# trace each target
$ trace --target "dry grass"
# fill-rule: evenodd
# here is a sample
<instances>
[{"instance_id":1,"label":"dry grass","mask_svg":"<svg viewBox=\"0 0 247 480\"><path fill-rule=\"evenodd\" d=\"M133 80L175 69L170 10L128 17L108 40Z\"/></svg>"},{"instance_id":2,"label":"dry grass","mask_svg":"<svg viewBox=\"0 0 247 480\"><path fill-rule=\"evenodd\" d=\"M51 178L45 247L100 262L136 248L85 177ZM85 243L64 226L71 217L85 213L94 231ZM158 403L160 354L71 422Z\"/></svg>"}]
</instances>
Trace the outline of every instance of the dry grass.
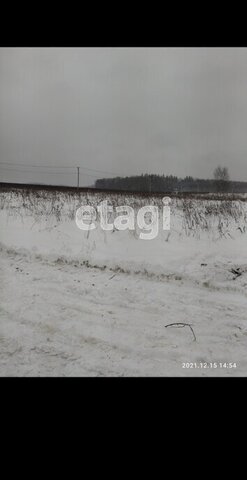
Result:
<instances>
[{"instance_id":1,"label":"dry grass","mask_svg":"<svg viewBox=\"0 0 247 480\"><path fill-rule=\"evenodd\" d=\"M122 205L130 205L135 211L145 205L157 205L161 210L163 206L162 200L163 196L171 196L171 222L177 215L181 220L180 227L186 234L200 236L201 232L217 230L219 236L231 236L230 230L232 225L242 233L246 231L247 218L246 197L242 195L223 194L219 196L203 194L180 194L174 195L168 194L135 194L128 192L109 192L96 190L64 188L60 189L38 188L0 188L0 210L5 208L11 216L31 216L37 222L44 218L48 221L54 219L58 222L74 219L76 210L82 205L91 205L95 207L103 200L107 200L109 205L113 206L113 213L110 220L114 220L117 215L114 207Z\"/></svg>"}]
</instances>

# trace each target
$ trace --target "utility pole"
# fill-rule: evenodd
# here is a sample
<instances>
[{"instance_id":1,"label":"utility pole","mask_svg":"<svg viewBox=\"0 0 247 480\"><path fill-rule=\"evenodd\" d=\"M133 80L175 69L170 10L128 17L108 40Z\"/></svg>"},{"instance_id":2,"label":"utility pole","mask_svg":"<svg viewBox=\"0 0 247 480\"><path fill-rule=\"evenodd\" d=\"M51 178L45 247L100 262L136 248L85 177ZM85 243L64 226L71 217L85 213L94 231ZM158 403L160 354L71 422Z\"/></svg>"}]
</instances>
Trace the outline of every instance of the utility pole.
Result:
<instances>
[{"instance_id":1,"label":"utility pole","mask_svg":"<svg viewBox=\"0 0 247 480\"><path fill-rule=\"evenodd\" d=\"M79 188L79 182L80 184L79 180L80 172L79 171L80 167L77 167L77 188Z\"/></svg>"}]
</instances>

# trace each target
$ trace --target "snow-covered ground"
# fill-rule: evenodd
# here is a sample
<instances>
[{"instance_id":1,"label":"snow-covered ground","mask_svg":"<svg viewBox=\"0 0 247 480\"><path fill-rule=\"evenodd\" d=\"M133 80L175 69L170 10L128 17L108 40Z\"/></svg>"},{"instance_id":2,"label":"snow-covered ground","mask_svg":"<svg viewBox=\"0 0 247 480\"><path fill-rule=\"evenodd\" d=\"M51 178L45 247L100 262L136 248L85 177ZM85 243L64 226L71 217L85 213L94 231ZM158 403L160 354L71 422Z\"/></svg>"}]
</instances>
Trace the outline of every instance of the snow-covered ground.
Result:
<instances>
[{"instance_id":1,"label":"snow-covered ground","mask_svg":"<svg viewBox=\"0 0 247 480\"><path fill-rule=\"evenodd\" d=\"M0 375L79 376L92 375L151 376L245 376L247 372L247 333L246 300L247 276L246 233L247 205L246 201L184 200L173 199L171 206L171 232L160 230L156 239L148 241L138 239L139 232L121 231L104 232L99 228L88 233L78 229L74 219L76 208L84 203L95 205L106 196L102 194L86 194L78 196L45 192L38 197L34 194L24 196L20 191L0 194L0 236L1 258L0 272L2 286L0 294ZM108 204L131 205L136 209L145 204L159 204L157 198L144 199L110 195ZM165 326L175 322L188 323L191 327ZM226 363L236 363L236 369L221 365ZM183 363L192 363L194 368L183 368ZM217 368L210 367L216 361Z\"/></svg>"}]
</instances>

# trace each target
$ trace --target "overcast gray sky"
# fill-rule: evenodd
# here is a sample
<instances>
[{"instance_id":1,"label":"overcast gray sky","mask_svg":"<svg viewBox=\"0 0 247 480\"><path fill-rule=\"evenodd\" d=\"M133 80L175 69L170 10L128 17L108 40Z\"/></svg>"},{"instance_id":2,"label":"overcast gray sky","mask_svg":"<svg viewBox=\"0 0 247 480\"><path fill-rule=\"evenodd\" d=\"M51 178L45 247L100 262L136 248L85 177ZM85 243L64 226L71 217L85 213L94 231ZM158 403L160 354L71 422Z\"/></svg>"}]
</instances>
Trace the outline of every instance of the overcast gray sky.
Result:
<instances>
[{"instance_id":1,"label":"overcast gray sky","mask_svg":"<svg viewBox=\"0 0 247 480\"><path fill-rule=\"evenodd\" d=\"M123 175L147 173L172 174L182 177L188 175L203 178L212 178L214 167L220 164L228 167L232 179L247 181L247 48L0 48L0 161L16 165L0 165L1 181L7 181L76 184L75 170L65 169L48 169L46 165L63 166L81 165L81 185L92 184L96 176L105 176L90 169ZM25 168L22 164L43 165L43 168Z\"/></svg>"}]
</instances>

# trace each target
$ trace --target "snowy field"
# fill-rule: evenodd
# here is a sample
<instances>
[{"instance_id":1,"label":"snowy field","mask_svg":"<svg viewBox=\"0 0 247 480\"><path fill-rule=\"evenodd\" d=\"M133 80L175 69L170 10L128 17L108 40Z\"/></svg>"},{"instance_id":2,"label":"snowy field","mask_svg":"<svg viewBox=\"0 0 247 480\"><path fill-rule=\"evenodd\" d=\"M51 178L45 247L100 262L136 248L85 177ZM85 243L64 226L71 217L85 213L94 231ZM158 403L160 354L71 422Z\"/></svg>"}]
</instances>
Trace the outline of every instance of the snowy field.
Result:
<instances>
[{"instance_id":1,"label":"snowy field","mask_svg":"<svg viewBox=\"0 0 247 480\"><path fill-rule=\"evenodd\" d=\"M1 251L0 336L0 376L235 376L245 376L247 372L247 322L246 313L247 267L246 241L247 202L243 199L171 199L171 231L163 231L161 225L157 238L149 241L139 240L139 230L103 232L98 225L94 231L84 232L78 229L74 220L76 208L84 204L96 205L105 198L111 205L129 205L136 209L147 204L162 206L161 199L126 196L83 193L76 195L43 191L31 193L17 191L0 193L0 247ZM165 327L174 322L190 324L180 328L176 326ZM193 368L184 368L184 363L193 364ZM230 362L237 367L228 368Z\"/></svg>"}]
</instances>

